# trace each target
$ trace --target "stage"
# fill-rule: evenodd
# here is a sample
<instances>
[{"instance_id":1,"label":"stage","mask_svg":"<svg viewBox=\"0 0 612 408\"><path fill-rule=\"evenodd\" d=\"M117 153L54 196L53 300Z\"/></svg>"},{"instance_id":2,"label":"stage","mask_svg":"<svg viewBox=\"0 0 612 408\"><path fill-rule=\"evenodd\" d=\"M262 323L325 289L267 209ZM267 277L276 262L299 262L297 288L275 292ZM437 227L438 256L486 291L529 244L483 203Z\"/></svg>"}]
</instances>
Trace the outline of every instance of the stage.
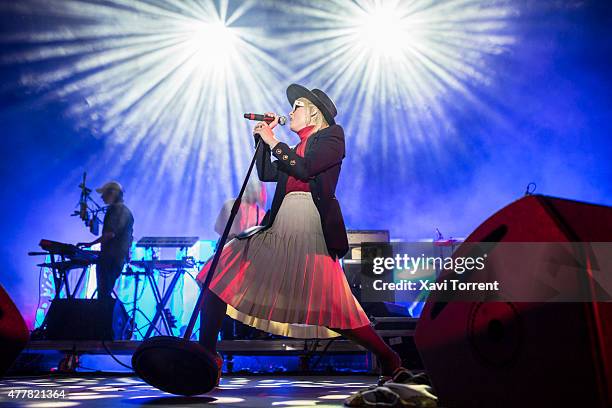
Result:
<instances>
[{"instance_id":1,"label":"stage","mask_svg":"<svg viewBox=\"0 0 612 408\"><path fill-rule=\"evenodd\" d=\"M348 373L367 374L377 372L376 361L373 356L360 346L347 340L341 339L309 340L285 338L280 339L246 340L220 340L216 349L224 356L223 374L273 374L289 372L297 374L316 374L324 371L334 374L343 374ZM122 372L131 371L131 357L142 341L71 341L31 340L7 375L25 375L42 374L58 369L62 361L71 356L78 356L77 372L86 373L92 369L99 372ZM405 355L410 357L407 362L411 368L422 368L414 344L406 344L407 350ZM412 341L412 337L404 337L407 343ZM391 331L394 335L399 331Z\"/></svg>"},{"instance_id":2,"label":"stage","mask_svg":"<svg viewBox=\"0 0 612 408\"><path fill-rule=\"evenodd\" d=\"M346 375L288 376L284 375L268 376L226 376L222 378L219 387L206 395L191 397L179 397L162 392L148 385L138 378L127 375L94 374L90 375L51 375L32 377L9 377L0 381L0 405L19 407L75 407L79 406L96 407L133 407L137 406L178 407L202 406L207 403L217 407L289 407L308 406L331 407L342 406L344 399L357 390L368 387L376 382L376 376ZM8 397L9 392L14 391L14 395L18 396L18 391L33 391L34 395L50 390L64 392L65 397L56 399L28 398L20 394L18 399Z\"/></svg>"}]
</instances>

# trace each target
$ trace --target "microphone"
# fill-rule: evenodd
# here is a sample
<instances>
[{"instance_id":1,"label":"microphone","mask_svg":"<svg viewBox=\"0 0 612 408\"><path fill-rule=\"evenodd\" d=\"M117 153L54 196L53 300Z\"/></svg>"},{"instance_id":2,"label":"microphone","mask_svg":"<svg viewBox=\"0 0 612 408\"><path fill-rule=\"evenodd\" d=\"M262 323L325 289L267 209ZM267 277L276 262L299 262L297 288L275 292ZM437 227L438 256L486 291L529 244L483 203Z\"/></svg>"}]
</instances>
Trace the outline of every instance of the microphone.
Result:
<instances>
[{"instance_id":1,"label":"microphone","mask_svg":"<svg viewBox=\"0 0 612 408\"><path fill-rule=\"evenodd\" d=\"M262 114L249 113L245 113L244 116L245 119L260 121L265 121L266 123L270 123L274 121L274 117ZM281 125L285 125L286 123L286 117L284 116L279 116L278 119L279 119L278 124Z\"/></svg>"}]
</instances>

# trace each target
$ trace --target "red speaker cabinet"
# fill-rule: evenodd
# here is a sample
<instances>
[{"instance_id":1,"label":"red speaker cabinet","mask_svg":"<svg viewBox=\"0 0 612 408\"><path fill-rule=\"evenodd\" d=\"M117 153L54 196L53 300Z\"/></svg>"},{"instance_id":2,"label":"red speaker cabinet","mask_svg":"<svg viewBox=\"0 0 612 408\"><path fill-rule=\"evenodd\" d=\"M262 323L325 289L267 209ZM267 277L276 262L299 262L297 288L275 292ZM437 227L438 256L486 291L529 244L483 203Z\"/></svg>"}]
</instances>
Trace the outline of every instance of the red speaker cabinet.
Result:
<instances>
[{"instance_id":1,"label":"red speaker cabinet","mask_svg":"<svg viewBox=\"0 0 612 408\"><path fill-rule=\"evenodd\" d=\"M568 407L612 407L612 302L474 302L470 301L454 302L436 301L436 294L431 292L416 328L415 341L442 407L529 407L533 406ZM608 207L537 195L522 198L502 209L484 222L467 238L467 242L612 242L612 208ZM497 277L506 274L520 274L525 271L501 267L492 272ZM545 271L531 270L531 274L539 274Z\"/></svg>"},{"instance_id":2,"label":"red speaker cabinet","mask_svg":"<svg viewBox=\"0 0 612 408\"><path fill-rule=\"evenodd\" d=\"M3 287L0 284L0 378L6 373L26 345L29 339L29 334L28 329L21 314Z\"/></svg>"}]
</instances>

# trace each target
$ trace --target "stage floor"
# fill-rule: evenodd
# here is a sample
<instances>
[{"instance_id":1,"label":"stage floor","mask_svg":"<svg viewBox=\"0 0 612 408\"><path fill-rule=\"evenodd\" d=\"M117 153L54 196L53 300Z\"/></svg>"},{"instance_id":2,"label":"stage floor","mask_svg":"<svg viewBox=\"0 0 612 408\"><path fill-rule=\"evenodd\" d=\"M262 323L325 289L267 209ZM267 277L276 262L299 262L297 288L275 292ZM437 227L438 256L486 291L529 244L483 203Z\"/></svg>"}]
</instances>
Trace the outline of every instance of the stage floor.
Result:
<instances>
[{"instance_id":1,"label":"stage floor","mask_svg":"<svg viewBox=\"0 0 612 408\"><path fill-rule=\"evenodd\" d=\"M311 406L326 407L335 407L342 406L343 400L352 393L375 383L377 377L360 375L326 376L227 376L222 378L220 387L205 395L194 397L180 397L162 392L148 385L135 376L113 376L97 375L52 375L32 377L11 377L0 380L0 406L37 408L82 407L133 407L137 406L176 407L200 406L207 404L217 407L307 407ZM41 398L43 394L53 394L48 390L60 392L64 390L64 398ZM13 399L8 395L12 391Z\"/></svg>"}]
</instances>

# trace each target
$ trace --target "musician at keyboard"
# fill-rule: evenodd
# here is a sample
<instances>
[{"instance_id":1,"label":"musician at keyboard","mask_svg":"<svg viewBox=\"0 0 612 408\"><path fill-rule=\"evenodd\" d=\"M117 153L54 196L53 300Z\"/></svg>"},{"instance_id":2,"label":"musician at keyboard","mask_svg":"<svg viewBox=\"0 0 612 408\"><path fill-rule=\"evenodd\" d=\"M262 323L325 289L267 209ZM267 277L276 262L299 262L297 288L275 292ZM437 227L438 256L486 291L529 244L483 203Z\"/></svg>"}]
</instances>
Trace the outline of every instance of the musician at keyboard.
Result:
<instances>
[{"instance_id":1,"label":"musician at keyboard","mask_svg":"<svg viewBox=\"0 0 612 408\"><path fill-rule=\"evenodd\" d=\"M98 299L110 298L116 280L121 273L124 265L128 259L132 240L134 218L130 210L125 204L123 199L124 191L122 186L117 181L112 181L95 190L100 193L102 199L108 206L103 223L102 235L92 242L86 243L77 243L78 247L89 247L101 242L101 251L98 259L96 272Z\"/></svg>"}]
</instances>

